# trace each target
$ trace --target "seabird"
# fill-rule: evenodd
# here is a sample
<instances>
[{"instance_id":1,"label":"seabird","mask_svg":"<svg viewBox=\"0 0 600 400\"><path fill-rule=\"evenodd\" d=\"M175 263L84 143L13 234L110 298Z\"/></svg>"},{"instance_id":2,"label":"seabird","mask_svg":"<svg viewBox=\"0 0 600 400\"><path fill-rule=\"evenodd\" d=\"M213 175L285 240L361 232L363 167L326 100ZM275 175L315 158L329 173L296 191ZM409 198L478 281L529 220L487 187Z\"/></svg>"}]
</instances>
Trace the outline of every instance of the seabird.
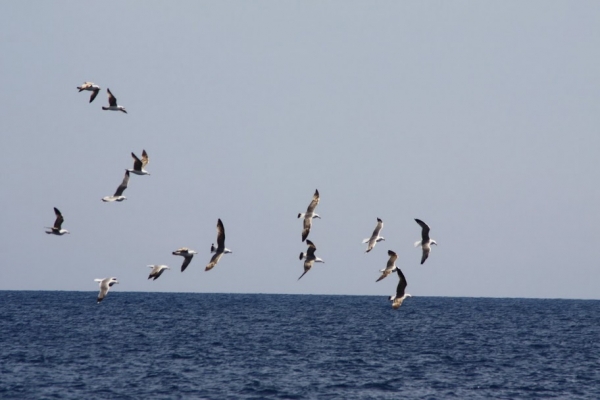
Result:
<instances>
[{"instance_id":1,"label":"seabird","mask_svg":"<svg viewBox=\"0 0 600 400\"><path fill-rule=\"evenodd\" d=\"M140 175L149 175L151 174L144 169L144 168L149 162L149 158L145 150L144 149L142 153L142 157L141 161L132 151L131 155L134 160L134 162L133 169L127 169L127 171L132 172L135 174Z\"/></svg>"},{"instance_id":2,"label":"seabird","mask_svg":"<svg viewBox=\"0 0 600 400\"><path fill-rule=\"evenodd\" d=\"M102 107L103 110L121 111L125 113L127 113L127 112L123 106L117 105L117 100L111 92L110 89L107 88L108 95L109 107Z\"/></svg>"},{"instance_id":3,"label":"seabird","mask_svg":"<svg viewBox=\"0 0 600 400\"><path fill-rule=\"evenodd\" d=\"M303 224L302 239L303 243L308 236L312 225L312 218L322 218L318 214L314 213L314 211L319 202L319 193L316 189L312 200L307 209L306 213L299 213L297 218L304 218Z\"/></svg>"},{"instance_id":4,"label":"seabird","mask_svg":"<svg viewBox=\"0 0 600 400\"><path fill-rule=\"evenodd\" d=\"M98 93L101 89L99 86L91 82L83 82L85 83L81 85L76 88L79 89L79 92L86 90L87 91L92 91L89 102L90 103L95 99Z\"/></svg>"},{"instance_id":5,"label":"seabird","mask_svg":"<svg viewBox=\"0 0 600 400\"><path fill-rule=\"evenodd\" d=\"M113 196L107 196L103 198L102 199L103 202L111 202L116 201L120 202L127 199L126 197L122 195L128 184L130 175L129 171L126 171L122 182L116 190Z\"/></svg>"},{"instance_id":6,"label":"seabird","mask_svg":"<svg viewBox=\"0 0 600 400\"><path fill-rule=\"evenodd\" d=\"M318 257L315 256L316 247L310 240L306 240L308 247L306 253L301 252L299 258L300 260L305 259L304 264L304 273L297 279L299 280L309 271L315 262L325 263L324 261Z\"/></svg>"},{"instance_id":7,"label":"seabird","mask_svg":"<svg viewBox=\"0 0 600 400\"><path fill-rule=\"evenodd\" d=\"M366 253L370 252L375 246L377 242L386 240L383 236L379 236L379 234L383 226L383 221L379 218L377 218L377 224L375 229L372 234L373 235L369 238L364 239L362 243L368 243L368 247L366 251Z\"/></svg>"},{"instance_id":8,"label":"seabird","mask_svg":"<svg viewBox=\"0 0 600 400\"><path fill-rule=\"evenodd\" d=\"M99 303L103 300L107 293L110 287L114 285L115 283L119 283L115 277L111 277L111 278L100 279L96 279L93 281L99 282L100 290L97 300L97 303Z\"/></svg>"},{"instance_id":9,"label":"seabird","mask_svg":"<svg viewBox=\"0 0 600 400\"><path fill-rule=\"evenodd\" d=\"M222 221L218 218L217 229L217 247L214 246L214 242L211 246L211 253L216 253L212 257L208 265L206 266L205 271L209 271L216 266L223 254L230 253L233 252L225 247L225 232L224 227Z\"/></svg>"},{"instance_id":10,"label":"seabird","mask_svg":"<svg viewBox=\"0 0 600 400\"><path fill-rule=\"evenodd\" d=\"M61 228L64 219L60 211L55 207L54 206L54 210L56 217L56 219L53 227L45 227L45 229L51 229L48 231L46 231L47 234L62 235L71 233L67 230Z\"/></svg>"},{"instance_id":11,"label":"seabird","mask_svg":"<svg viewBox=\"0 0 600 400\"><path fill-rule=\"evenodd\" d=\"M398 309L406 297L413 297L409 294L404 292L407 285L407 282L401 270L398 267L396 270L399 277L399 282L396 291L395 295L390 296L389 300L393 302L392 305L393 309Z\"/></svg>"},{"instance_id":12,"label":"seabird","mask_svg":"<svg viewBox=\"0 0 600 400\"><path fill-rule=\"evenodd\" d=\"M388 254L390 257L387 263L386 268L381 270L382 274L376 281L377 282L385 278L393 272L393 271L397 269L395 262L396 261L398 257L396 253L390 250L388 250Z\"/></svg>"},{"instance_id":13,"label":"seabird","mask_svg":"<svg viewBox=\"0 0 600 400\"><path fill-rule=\"evenodd\" d=\"M422 231L421 235L423 240L415 242L414 246L418 248L419 244L422 248L422 253L421 266L425 262L428 257L431 250L431 245L433 244L437 246L437 244L435 240L430 239L429 235L430 227L425 223L418 219L414 220L422 227Z\"/></svg>"},{"instance_id":14,"label":"seabird","mask_svg":"<svg viewBox=\"0 0 600 400\"><path fill-rule=\"evenodd\" d=\"M149 275L148 279L154 278L154 280L158 279L166 269L170 269L171 268L165 265L148 265L148 267L153 268Z\"/></svg>"},{"instance_id":15,"label":"seabird","mask_svg":"<svg viewBox=\"0 0 600 400\"><path fill-rule=\"evenodd\" d=\"M173 255L177 255L185 257L183 263L181 267L181 272L183 272L187 267L190 263L194 255L194 254L198 254L195 251L184 247L172 252Z\"/></svg>"}]
</instances>

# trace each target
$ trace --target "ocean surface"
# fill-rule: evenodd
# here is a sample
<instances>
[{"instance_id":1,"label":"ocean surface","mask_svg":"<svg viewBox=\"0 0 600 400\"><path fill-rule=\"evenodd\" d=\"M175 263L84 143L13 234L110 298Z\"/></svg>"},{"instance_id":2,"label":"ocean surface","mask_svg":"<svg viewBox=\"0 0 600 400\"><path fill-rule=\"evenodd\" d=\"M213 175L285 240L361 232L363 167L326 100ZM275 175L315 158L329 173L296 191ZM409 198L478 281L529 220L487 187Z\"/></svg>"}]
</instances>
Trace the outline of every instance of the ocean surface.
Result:
<instances>
[{"instance_id":1,"label":"ocean surface","mask_svg":"<svg viewBox=\"0 0 600 400\"><path fill-rule=\"evenodd\" d=\"M408 298L396 312L384 296L342 296L231 294L138 293L111 290L102 304L96 304L96 292L0 291L0 399L322 399L600 399L600 301L421 297Z\"/></svg>"}]
</instances>

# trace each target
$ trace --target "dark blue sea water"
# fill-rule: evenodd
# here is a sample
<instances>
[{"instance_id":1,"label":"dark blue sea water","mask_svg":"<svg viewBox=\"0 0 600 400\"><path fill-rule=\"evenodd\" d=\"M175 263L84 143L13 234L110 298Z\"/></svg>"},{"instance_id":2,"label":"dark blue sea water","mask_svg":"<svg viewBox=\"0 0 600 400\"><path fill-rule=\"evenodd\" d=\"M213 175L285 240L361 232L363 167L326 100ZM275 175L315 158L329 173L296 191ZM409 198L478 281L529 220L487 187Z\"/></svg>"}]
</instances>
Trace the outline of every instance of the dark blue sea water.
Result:
<instances>
[{"instance_id":1,"label":"dark blue sea water","mask_svg":"<svg viewBox=\"0 0 600 400\"><path fill-rule=\"evenodd\" d=\"M570 398L600 399L600 301L414 297L409 299L395 312L385 297L215 294L126 293L112 290L101 305L95 303L97 292L32 292L0 291L0 399L35 399L50 398L81 399L176 399L180 398L239 399L405 399L480 398L525 399Z\"/></svg>"}]
</instances>

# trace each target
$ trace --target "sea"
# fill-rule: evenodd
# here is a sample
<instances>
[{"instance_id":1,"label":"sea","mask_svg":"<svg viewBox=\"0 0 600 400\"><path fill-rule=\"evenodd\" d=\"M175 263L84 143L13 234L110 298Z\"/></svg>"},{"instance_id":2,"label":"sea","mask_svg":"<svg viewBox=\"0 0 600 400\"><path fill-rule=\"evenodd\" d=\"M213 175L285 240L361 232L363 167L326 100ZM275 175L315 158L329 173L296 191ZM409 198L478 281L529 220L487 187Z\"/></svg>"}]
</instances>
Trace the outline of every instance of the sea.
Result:
<instances>
[{"instance_id":1,"label":"sea","mask_svg":"<svg viewBox=\"0 0 600 400\"><path fill-rule=\"evenodd\" d=\"M121 292L112 290L101 304L96 304L97 292L0 291L0 399L554 399L600 399L600 300L577 300L417 297L409 298L395 311L385 296L166 293Z\"/></svg>"}]
</instances>

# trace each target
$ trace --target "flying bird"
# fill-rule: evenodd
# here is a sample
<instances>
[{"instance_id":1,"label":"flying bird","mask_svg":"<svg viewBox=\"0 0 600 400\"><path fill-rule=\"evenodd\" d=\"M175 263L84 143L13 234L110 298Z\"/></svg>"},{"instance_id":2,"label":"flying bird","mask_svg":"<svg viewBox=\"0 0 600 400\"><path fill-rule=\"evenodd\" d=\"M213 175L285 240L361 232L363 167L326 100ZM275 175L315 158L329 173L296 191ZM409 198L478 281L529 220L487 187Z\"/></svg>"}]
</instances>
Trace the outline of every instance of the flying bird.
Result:
<instances>
[{"instance_id":1,"label":"flying bird","mask_svg":"<svg viewBox=\"0 0 600 400\"><path fill-rule=\"evenodd\" d=\"M299 280L309 271L315 262L325 263L321 258L315 256L316 247L310 240L306 240L308 247L306 253L301 252L299 258L300 260L304 259L304 271L302 275L297 279Z\"/></svg>"},{"instance_id":2,"label":"flying bird","mask_svg":"<svg viewBox=\"0 0 600 400\"><path fill-rule=\"evenodd\" d=\"M124 190L127 188L130 176L130 172L126 169L125 175L122 182L118 187L115 192L113 196L107 196L103 198L102 199L103 202L113 202L115 201L120 202L127 199L123 194Z\"/></svg>"},{"instance_id":3,"label":"flying bird","mask_svg":"<svg viewBox=\"0 0 600 400\"><path fill-rule=\"evenodd\" d=\"M152 268L152 270L149 275L148 279L150 279L154 278L154 280L158 279L166 269L170 269L171 268L165 265L148 265L148 267Z\"/></svg>"},{"instance_id":4,"label":"flying bird","mask_svg":"<svg viewBox=\"0 0 600 400\"><path fill-rule=\"evenodd\" d=\"M397 269L395 263L398 257L396 253L390 250L388 250L388 254L390 257L387 263L386 268L381 270L382 274L376 281L377 282L385 278Z\"/></svg>"},{"instance_id":5,"label":"flying bird","mask_svg":"<svg viewBox=\"0 0 600 400\"><path fill-rule=\"evenodd\" d=\"M194 254L198 254L195 251L184 247L172 252L173 255L177 255L185 257L183 263L181 267L181 272L183 272L187 267L190 263L194 255Z\"/></svg>"},{"instance_id":6,"label":"flying bird","mask_svg":"<svg viewBox=\"0 0 600 400\"><path fill-rule=\"evenodd\" d=\"M65 234L70 234L69 230L63 229L61 227L64 220L64 219L60 211L55 207L54 206L54 210L56 217L56 219L53 227L45 227L45 229L51 229L47 231L44 231L48 234L52 234L61 236Z\"/></svg>"},{"instance_id":7,"label":"flying bird","mask_svg":"<svg viewBox=\"0 0 600 400\"><path fill-rule=\"evenodd\" d=\"M96 279L93 281L99 282L100 289L99 294L97 299L97 303L100 303L104 298L106 296L109 289L111 287L116 283L118 284L119 283L115 277L111 277L111 278L100 279Z\"/></svg>"},{"instance_id":8,"label":"flying bird","mask_svg":"<svg viewBox=\"0 0 600 400\"><path fill-rule=\"evenodd\" d=\"M79 92L86 90L87 91L92 91L89 101L89 103L93 102L101 88L97 85L91 82L84 82L82 85L77 87L78 90L79 88Z\"/></svg>"},{"instance_id":9,"label":"flying bird","mask_svg":"<svg viewBox=\"0 0 600 400\"><path fill-rule=\"evenodd\" d=\"M111 92L110 89L107 88L108 97L109 107L102 107L103 110L120 111L127 113L126 109L123 106L117 105L117 100Z\"/></svg>"},{"instance_id":10,"label":"flying bird","mask_svg":"<svg viewBox=\"0 0 600 400\"><path fill-rule=\"evenodd\" d=\"M205 271L208 271L215 267L221 258L223 254L231 253L233 252L225 247L225 230L222 221L218 218L217 227L217 247L214 246L214 242L211 246L211 253L216 253L212 257L210 261L206 266Z\"/></svg>"},{"instance_id":11,"label":"flying bird","mask_svg":"<svg viewBox=\"0 0 600 400\"><path fill-rule=\"evenodd\" d=\"M149 162L149 158L147 153L144 149L142 153L142 157L141 161L132 151L131 155L134 160L134 162L133 169L127 169L127 171L131 172L138 175L149 175L151 174L144 169L144 168Z\"/></svg>"},{"instance_id":12,"label":"flying bird","mask_svg":"<svg viewBox=\"0 0 600 400\"><path fill-rule=\"evenodd\" d=\"M422 230L421 235L423 240L415 242L414 247L422 246L422 251L421 266L425 262L428 257L431 250L431 245L437 245L436 241L431 239L429 235L430 227L424 222L418 219L414 220L421 226Z\"/></svg>"},{"instance_id":13,"label":"flying bird","mask_svg":"<svg viewBox=\"0 0 600 400\"><path fill-rule=\"evenodd\" d=\"M307 209L306 213L299 213L297 218L304 218L303 222L302 241L304 242L308 236L312 225L312 218L322 218L318 214L314 213L314 211L319 202L319 193L316 189L312 200Z\"/></svg>"},{"instance_id":14,"label":"flying bird","mask_svg":"<svg viewBox=\"0 0 600 400\"><path fill-rule=\"evenodd\" d=\"M385 238L379 235L380 232L383 226L383 221L379 218L377 218L377 224L375 229L373 232L371 237L369 238L364 239L362 243L368 243L368 247L367 248L366 253L370 252L375 246L377 242L381 241L385 241Z\"/></svg>"},{"instance_id":15,"label":"flying bird","mask_svg":"<svg viewBox=\"0 0 600 400\"><path fill-rule=\"evenodd\" d=\"M401 270L398 267L396 270L399 277L399 282L396 291L395 295L390 296L389 300L393 302L392 305L393 309L398 309L406 297L413 297L409 294L404 292L407 285L407 282Z\"/></svg>"}]
</instances>

